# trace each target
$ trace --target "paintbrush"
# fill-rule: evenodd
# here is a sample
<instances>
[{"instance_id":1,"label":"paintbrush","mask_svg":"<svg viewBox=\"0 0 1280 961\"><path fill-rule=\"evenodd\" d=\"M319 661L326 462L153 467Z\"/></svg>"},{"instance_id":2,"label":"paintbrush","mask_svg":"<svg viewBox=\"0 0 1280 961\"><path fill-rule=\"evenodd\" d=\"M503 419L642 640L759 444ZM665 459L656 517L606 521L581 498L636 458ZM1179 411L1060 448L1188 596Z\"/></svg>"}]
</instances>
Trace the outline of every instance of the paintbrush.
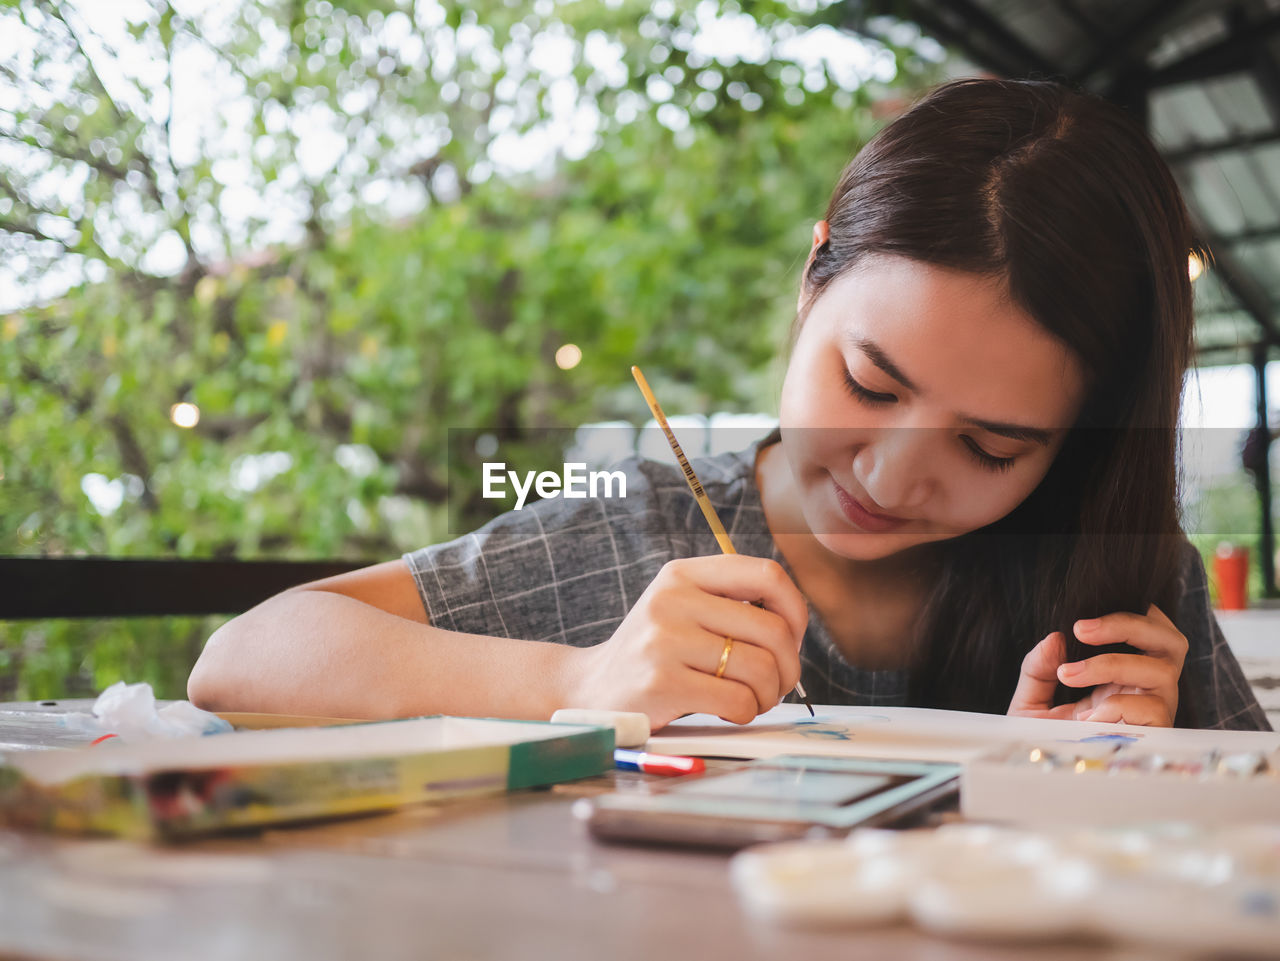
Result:
<instances>
[{"instance_id":1,"label":"paintbrush","mask_svg":"<svg viewBox=\"0 0 1280 961\"><path fill-rule=\"evenodd\" d=\"M658 402L639 367L632 366L631 371L655 419L663 431L701 510L709 525L722 552L726 554L738 554L728 534L673 433ZM814 710L801 684L798 680L794 689L812 716L816 716ZM762 606L759 601L756 606Z\"/></svg>"}]
</instances>

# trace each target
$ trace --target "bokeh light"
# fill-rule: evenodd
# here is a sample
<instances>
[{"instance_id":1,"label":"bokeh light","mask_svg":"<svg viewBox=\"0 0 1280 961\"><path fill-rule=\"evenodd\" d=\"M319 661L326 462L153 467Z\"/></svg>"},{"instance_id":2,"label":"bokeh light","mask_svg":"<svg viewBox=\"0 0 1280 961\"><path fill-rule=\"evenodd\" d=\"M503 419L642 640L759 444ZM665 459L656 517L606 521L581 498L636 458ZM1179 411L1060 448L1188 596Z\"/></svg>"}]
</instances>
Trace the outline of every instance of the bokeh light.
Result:
<instances>
[{"instance_id":1,"label":"bokeh light","mask_svg":"<svg viewBox=\"0 0 1280 961\"><path fill-rule=\"evenodd\" d=\"M577 366L580 362L582 358L582 352L580 348L573 344L567 343L558 348L555 355L555 362L561 369L568 370Z\"/></svg>"},{"instance_id":2,"label":"bokeh light","mask_svg":"<svg viewBox=\"0 0 1280 961\"><path fill-rule=\"evenodd\" d=\"M198 423L200 418L200 411L195 405L188 402L181 402L173 405L170 410L170 419L178 427L188 429L195 427Z\"/></svg>"}]
</instances>

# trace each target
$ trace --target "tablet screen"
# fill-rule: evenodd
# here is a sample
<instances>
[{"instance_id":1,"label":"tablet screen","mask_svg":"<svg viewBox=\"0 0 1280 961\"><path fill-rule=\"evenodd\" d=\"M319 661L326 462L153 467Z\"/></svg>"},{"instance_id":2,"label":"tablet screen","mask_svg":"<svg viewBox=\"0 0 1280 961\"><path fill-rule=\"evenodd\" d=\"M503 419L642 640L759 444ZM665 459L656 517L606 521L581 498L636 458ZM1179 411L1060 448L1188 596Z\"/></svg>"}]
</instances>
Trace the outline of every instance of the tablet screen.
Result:
<instances>
[{"instance_id":1,"label":"tablet screen","mask_svg":"<svg viewBox=\"0 0 1280 961\"><path fill-rule=\"evenodd\" d=\"M909 779L900 775L868 774L799 767L775 767L756 765L740 771L673 785L667 793L790 804L810 804L828 807L846 805Z\"/></svg>"}]
</instances>

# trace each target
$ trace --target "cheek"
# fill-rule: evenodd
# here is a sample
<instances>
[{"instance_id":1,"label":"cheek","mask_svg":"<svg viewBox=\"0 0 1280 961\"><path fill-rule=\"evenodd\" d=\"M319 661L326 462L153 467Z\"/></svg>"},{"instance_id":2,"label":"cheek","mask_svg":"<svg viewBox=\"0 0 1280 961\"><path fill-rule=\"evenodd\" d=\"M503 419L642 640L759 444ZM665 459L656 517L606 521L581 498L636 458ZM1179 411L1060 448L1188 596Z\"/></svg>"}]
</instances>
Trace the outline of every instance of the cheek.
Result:
<instances>
[{"instance_id":1,"label":"cheek","mask_svg":"<svg viewBox=\"0 0 1280 961\"><path fill-rule=\"evenodd\" d=\"M803 369L794 360L789 366L784 380L779 403L779 418L783 427L793 426L804 427L812 424L815 412L815 393L812 389L813 373L810 368Z\"/></svg>"},{"instance_id":2,"label":"cheek","mask_svg":"<svg viewBox=\"0 0 1280 961\"><path fill-rule=\"evenodd\" d=\"M796 343L787 367L779 402L779 417L783 426L831 428L849 424L850 398L840 378L839 350L825 333L825 329L820 325L803 331ZM814 323L817 319L812 317L808 323Z\"/></svg>"},{"instance_id":3,"label":"cheek","mask_svg":"<svg viewBox=\"0 0 1280 961\"><path fill-rule=\"evenodd\" d=\"M992 523L1012 512L1038 485L1047 470L1047 464L1033 470L1029 464L1027 469L1013 471L1007 474L988 473L979 470L951 476L946 502L951 508L948 517L938 519L944 526L965 531L974 530Z\"/></svg>"},{"instance_id":4,"label":"cheek","mask_svg":"<svg viewBox=\"0 0 1280 961\"><path fill-rule=\"evenodd\" d=\"M798 368L794 365L788 370L779 399L779 418L783 428L801 429L813 435L806 443L811 449L829 451L866 442L867 428L886 427L885 416L860 405L849 393L836 366L831 369L812 366Z\"/></svg>"}]
</instances>

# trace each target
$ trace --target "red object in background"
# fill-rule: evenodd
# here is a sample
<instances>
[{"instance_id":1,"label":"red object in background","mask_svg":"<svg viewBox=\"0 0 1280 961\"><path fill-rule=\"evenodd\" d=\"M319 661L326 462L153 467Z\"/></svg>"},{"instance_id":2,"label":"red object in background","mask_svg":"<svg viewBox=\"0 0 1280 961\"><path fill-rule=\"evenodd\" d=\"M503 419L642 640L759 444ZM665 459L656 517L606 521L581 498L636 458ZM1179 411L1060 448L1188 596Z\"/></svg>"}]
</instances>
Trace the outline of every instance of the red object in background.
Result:
<instances>
[{"instance_id":1,"label":"red object in background","mask_svg":"<svg viewBox=\"0 0 1280 961\"><path fill-rule=\"evenodd\" d=\"M1243 610L1247 607L1248 549L1225 542L1216 549L1213 561L1213 571L1218 593L1218 607L1223 610Z\"/></svg>"}]
</instances>

